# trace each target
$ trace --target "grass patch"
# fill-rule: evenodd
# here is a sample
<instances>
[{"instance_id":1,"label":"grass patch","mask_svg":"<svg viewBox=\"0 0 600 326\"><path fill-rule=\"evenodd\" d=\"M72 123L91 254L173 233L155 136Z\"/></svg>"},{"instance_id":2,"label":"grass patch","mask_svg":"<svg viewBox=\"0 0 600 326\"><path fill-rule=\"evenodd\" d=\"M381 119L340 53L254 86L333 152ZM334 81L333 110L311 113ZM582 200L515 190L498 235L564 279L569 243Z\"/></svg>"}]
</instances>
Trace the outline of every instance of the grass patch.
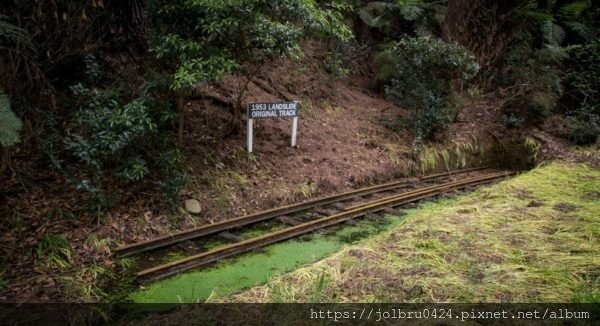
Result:
<instances>
[{"instance_id":1,"label":"grass patch","mask_svg":"<svg viewBox=\"0 0 600 326\"><path fill-rule=\"evenodd\" d=\"M300 302L349 302L599 302L600 264L600 201L595 197L600 190L600 171L584 165L561 163L551 163L514 178L480 190L460 198L425 204L421 209L409 212L404 222L390 230L344 250L328 259L271 280L266 284L229 297L227 301L262 302L294 301Z\"/></svg>"},{"instance_id":2,"label":"grass patch","mask_svg":"<svg viewBox=\"0 0 600 326\"><path fill-rule=\"evenodd\" d=\"M70 242L63 236L49 233L44 235L44 236L38 244L35 252L39 263L43 266L49 268L65 269L71 266L72 249Z\"/></svg>"}]
</instances>

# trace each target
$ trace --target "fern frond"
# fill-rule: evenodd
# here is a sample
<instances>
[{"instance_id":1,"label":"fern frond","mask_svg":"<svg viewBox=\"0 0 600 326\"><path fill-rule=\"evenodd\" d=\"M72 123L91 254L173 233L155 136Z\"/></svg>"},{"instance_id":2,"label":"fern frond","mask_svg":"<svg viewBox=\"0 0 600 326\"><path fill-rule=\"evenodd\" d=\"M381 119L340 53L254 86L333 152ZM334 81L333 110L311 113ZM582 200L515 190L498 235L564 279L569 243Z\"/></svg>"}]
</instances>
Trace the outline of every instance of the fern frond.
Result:
<instances>
[{"instance_id":1,"label":"fern frond","mask_svg":"<svg viewBox=\"0 0 600 326\"><path fill-rule=\"evenodd\" d=\"M565 23L569 28L575 32L581 37L587 41L592 42L598 39L598 30L592 27L585 24L578 22L574 21L572 22L567 22Z\"/></svg>"},{"instance_id":2,"label":"fern frond","mask_svg":"<svg viewBox=\"0 0 600 326\"><path fill-rule=\"evenodd\" d=\"M399 6L419 6L423 4L423 1L421 0L398 0L396 1Z\"/></svg>"},{"instance_id":3,"label":"fern frond","mask_svg":"<svg viewBox=\"0 0 600 326\"><path fill-rule=\"evenodd\" d=\"M358 12L358 15L364 23L370 27L374 27L374 17L364 9L360 9Z\"/></svg>"},{"instance_id":4,"label":"fern frond","mask_svg":"<svg viewBox=\"0 0 600 326\"><path fill-rule=\"evenodd\" d=\"M411 6L402 6L400 7L403 18L409 21L413 21L416 20L420 17L424 10L421 8L417 6L409 5Z\"/></svg>"},{"instance_id":5,"label":"fern frond","mask_svg":"<svg viewBox=\"0 0 600 326\"><path fill-rule=\"evenodd\" d=\"M552 21L547 19L542 25L542 31L544 35L546 42L550 44L557 45L561 44L564 39L566 34L563 28Z\"/></svg>"},{"instance_id":6,"label":"fern frond","mask_svg":"<svg viewBox=\"0 0 600 326\"><path fill-rule=\"evenodd\" d=\"M1 39L6 39L9 43L13 43L24 47L30 50L34 50L35 48L30 38L26 35L26 31L8 22L8 18L0 13L0 43L3 43Z\"/></svg>"},{"instance_id":7,"label":"fern frond","mask_svg":"<svg viewBox=\"0 0 600 326\"><path fill-rule=\"evenodd\" d=\"M551 21L553 18L553 16L549 14L541 12L537 12L532 10L528 10L528 11L521 12L521 15L526 19L533 22L538 23L542 23L547 21Z\"/></svg>"},{"instance_id":8,"label":"fern frond","mask_svg":"<svg viewBox=\"0 0 600 326\"><path fill-rule=\"evenodd\" d=\"M389 21L388 21L382 16L377 16L375 17L366 11L362 9L360 10L359 10L358 14L362 21L368 26L374 28L382 28L389 25Z\"/></svg>"},{"instance_id":9,"label":"fern frond","mask_svg":"<svg viewBox=\"0 0 600 326\"><path fill-rule=\"evenodd\" d=\"M22 126L22 124L20 120L14 113L11 109L9 99L7 95L0 91L0 145L4 147L12 146L20 141L19 132Z\"/></svg>"},{"instance_id":10,"label":"fern frond","mask_svg":"<svg viewBox=\"0 0 600 326\"><path fill-rule=\"evenodd\" d=\"M566 16L572 17L576 17L580 16L582 12L588 9L591 5L591 1L587 0L578 0L580 1L575 1L564 5L559 9L560 13Z\"/></svg>"},{"instance_id":11,"label":"fern frond","mask_svg":"<svg viewBox=\"0 0 600 326\"><path fill-rule=\"evenodd\" d=\"M556 45L550 44L545 44L544 48L540 49L538 52L538 58L540 62L551 63L558 63L562 60L568 58L568 55L565 48Z\"/></svg>"},{"instance_id":12,"label":"fern frond","mask_svg":"<svg viewBox=\"0 0 600 326\"><path fill-rule=\"evenodd\" d=\"M368 11L372 11L380 13L387 11L393 10L398 6L395 4L383 1L372 1L367 4L364 8L364 9Z\"/></svg>"}]
</instances>

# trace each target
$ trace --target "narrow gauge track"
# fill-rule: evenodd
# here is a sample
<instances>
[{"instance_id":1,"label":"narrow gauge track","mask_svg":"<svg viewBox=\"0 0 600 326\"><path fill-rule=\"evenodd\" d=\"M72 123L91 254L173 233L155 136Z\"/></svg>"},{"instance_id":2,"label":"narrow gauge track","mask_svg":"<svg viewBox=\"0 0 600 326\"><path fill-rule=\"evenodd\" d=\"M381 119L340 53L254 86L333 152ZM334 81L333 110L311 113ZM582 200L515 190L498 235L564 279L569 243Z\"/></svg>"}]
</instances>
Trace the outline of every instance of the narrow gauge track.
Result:
<instances>
[{"instance_id":1,"label":"narrow gauge track","mask_svg":"<svg viewBox=\"0 0 600 326\"><path fill-rule=\"evenodd\" d=\"M306 201L290 205L250 214L216 223L163 236L127 245L120 246L115 249L115 254L120 257L126 257L157 249L166 247L186 241L191 240L267 220L293 213L305 211L326 205L358 197L380 193L404 187L416 182L425 181L431 181L466 173L484 170L487 167L478 167L414 178L410 178L398 181L351 191L331 196Z\"/></svg>"},{"instance_id":2,"label":"narrow gauge track","mask_svg":"<svg viewBox=\"0 0 600 326\"><path fill-rule=\"evenodd\" d=\"M410 191L378 199L362 204L349 207L342 212L266 234L257 237L174 261L141 271L136 274L137 279L141 284L161 279L201 266L211 263L223 258L229 257L258 248L322 229L355 218L407 203L434 196L447 191L492 182L515 173L501 172L456 181L452 181L441 184Z\"/></svg>"}]
</instances>

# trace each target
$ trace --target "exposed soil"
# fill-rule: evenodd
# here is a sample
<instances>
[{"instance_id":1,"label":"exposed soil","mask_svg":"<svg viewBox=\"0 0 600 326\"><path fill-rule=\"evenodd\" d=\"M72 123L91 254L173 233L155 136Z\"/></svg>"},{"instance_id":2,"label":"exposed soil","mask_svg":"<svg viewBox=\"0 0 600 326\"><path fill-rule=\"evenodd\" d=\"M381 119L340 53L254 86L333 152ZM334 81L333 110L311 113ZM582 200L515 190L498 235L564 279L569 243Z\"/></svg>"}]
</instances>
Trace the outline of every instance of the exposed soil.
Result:
<instances>
[{"instance_id":1,"label":"exposed soil","mask_svg":"<svg viewBox=\"0 0 600 326\"><path fill-rule=\"evenodd\" d=\"M190 177L188 185L180 194L180 205L186 198L196 198L201 202L202 212L196 216L187 215L181 208L176 214L169 213L162 202L160 190L151 182L118 191L114 207L101 215L99 223L89 209L90 194L76 189L65 175L46 169L47 162L40 158L23 157L23 171L30 171L32 175L14 174L3 181L0 211L8 222L1 227L0 242L2 253L2 279L8 283L0 295L0 301L36 301L81 300L81 292L65 293L65 287L73 285L72 276L91 264L112 268L115 263L110 256L110 248L119 243L131 243L175 230L213 222L316 196L331 194L369 183L377 182L406 174L400 163L410 157L410 135L391 131L380 123L380 118L403 113L389 102L365 88L363 77L350 78L351 82L332 80L315 62L322 62L322 53L310 52L301 62L278 61L266 66L250 85L244 103L255 101L301 101L297 148L290 148L290 119L256 120L254 128L254 153L247 154L245 129L240 135L223 138L223 134L231 115L225 104L234 102L242 76L229 76L220 84L202 90L187 103L184 155ZM36 259L35 249L46 233L62 234L70 241L73 251L70 267L62 269L42 267ZM32 174L39 170L48 172L44 175ZM80 283L97 281L82 278ZM111 239L100 243L89 240ZM70 170L77 179L77 171Z\"/></svg>"},{"instance_id":2,"label":"exposed soil","mask_svg":"<svg viewBox=\"0 0 600 326\"><path fill-rule=\"evenodd\" d=\"M203 212L193 217L180 208L176 213L169 213L153 180L118 190L112 208L99 216L90 208L91 194L75 190L75 183L68 181L79 177L76 167L67 167L70 177L51 170L41 153L16 155L20 169L1 178L0 199L0 214L6 222L0 225L0 301L42 301L98 299L92 295L83 296L79 287L87 283L97 283L98 279L82 272L83 268L92 264L110 269L116 265L110 255L110 247L150 238L176 230L197 226L317 196L323 196L399 177L410 173L413 158L412 135L406 130L394 131L384 126L384 121L392 121L409 114L370 89L369 78L356 74L342 81L333 80L318 63L324 61L324 55L316 44L306 44L307 56L299 62L280 60L266 65L252 82L243 103L299 100L302 106L299 119L297 148L290 148L290 119L255 120L254 129L254 153L247 154L245 127L239 135L223 138L227 124L231 117L230 108L244 80L242 76L229 76L222 83L199 90L187 102L183 152L190 177L187 187L180 192L179 204L190 198L199 199ZM516 132L504 128L500 118L501 113L494 96L485 98L465 107L448 131L438 135L433 146L460 142L465 143L490 135L500 143L504 135ZM36 260L35 248L47 233L63 234L74 248L70 267L62 269L42 267ZM542 145L542 155L544 159L558 155L590 159L586 153L571 154L565 141L561 141L541 130L519 131L534 136ZM117 180L106 180L107 185L115 184Z\"/></svg>"}]
</instances>

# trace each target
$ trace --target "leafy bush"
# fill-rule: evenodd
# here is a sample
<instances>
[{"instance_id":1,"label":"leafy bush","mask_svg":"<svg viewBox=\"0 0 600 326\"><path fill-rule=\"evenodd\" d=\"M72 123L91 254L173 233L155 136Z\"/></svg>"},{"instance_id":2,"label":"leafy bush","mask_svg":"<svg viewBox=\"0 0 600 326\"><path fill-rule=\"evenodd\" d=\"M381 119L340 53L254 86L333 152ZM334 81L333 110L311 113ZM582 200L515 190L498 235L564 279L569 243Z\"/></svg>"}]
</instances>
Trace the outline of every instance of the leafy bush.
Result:
<instances>
[{"instance_id":1,"label":"leafy bush","mask_svg":"<svg viewBox=\"0 0 600 326\"><path fill-rule=\"evenodd\" d=\"M553 113L565 113L564 104L571 109L584 105L583 99L594 93L597 88L592 79L598 68L597 59L594 67L593 51L598 52L593 43L597 41L598 30L597 23L600 12L596 4L587 0L571 0L567 1L532 2L521 10L522 26L514 36L504 63L503 80L509 88L511 101L507 102L506 111L531 122L540 122ZM577 112L571 112L573 125L580 125L590 117L578 116ZM565 94L571 99L563 100Z\"/></svg>"},{"instance_id":2,"label":"leafy bush","mask_svg":"<svg viewBox=\"0 0 600 326\"><path fill-rule=\"evenodd\" d=\"M174 178L180 181L171 187L182 187L185 177L179 173L179 151L175 149L167 131L172 125L174 114L168 103L154 98L150 94L161 83L153 78L150 83L143 84L140 96L126 102L121 91L113 88L100 88L79 83L70 87L73 94L73 104L77 108L74 119L69 127L68 135L64 140L64 147L70 155L82 163L89 178L78 181L78 188L93 193L93 210L99 213L116 201L114 193L104 193L100 185L107 172L116 176L124 183L139 182L155 171L157 185L163 188L161 178ZM85 59L86 67L86 84L95 85L101 78L101 68L92 56ZM168 190L169 196L174 196L180 188Z\"/></svg>"},{"instance_id":3,"label":"leafy bush","mask_svg":"<svg viewBox=\"0 0 600 326\"><path fill-rule=\"evenodd\" d=\"M386 83L385 91L388 98L398 105L412 110L415 136L419 139L428 137L437 131L445 128L451 120L453 112L450 102L450 94L454 88L463 88L477 74L479 67L474 57L459 45L446 43L438 39L427 37L419 37L417 38L405 38L398 42L393 42L385 46L384 50L377 56L376 60L380 65L379 78Z\"/></svg>"},{"instance_id":4,"label":"leafy bush","mask_svg":"<svg viewBox=\"0 0 600 326\"><path fill-rule=\"evenodd\" d=\"M118 175L125 181L139 181L149 172L145 161L135 149L136 142L157 131L157 125L150 115L149 100L144 98L138 98L126 104L120 103L120 94L114 90L94 90L86 88L80 83L72 87L75 98L82 101L78 110L76 120L76 126L78 130L71 134L65 141L66 148L84 164L99 171L107 165L118 165Z\"/></svg>"},{"instance_id":5,"label":"leafy bush","mask_svg":"<svg viewBox=\"0 0 600 326\"><path fill-rule=\"evenodd\" d=\"M535 33L524 32L515 38L506 57L501 81L506 85L510 85L511 95L511 100L507 101L505 108L506 113L529 122L538 122L546 118L555 111L558 101L563 93L562 77L559 64L568 56L563 48L558 45L563 36L556 27L551 27L547 24L543 24L543 28L534 31L545 36L536 36ZM539 47L534 46L536 38L544 39L546 43Z\"/></svg>"},{"instance_id":6,"label":"leafy bush","mask_svg":"<svg viewBox=\"0 0 600 326\"><path fill-rule=\"evenodd\" d=\"M581 113L576 116L569 117L570 126L569 135L569 140L578 145L589 145L594 143L597 141L600 134L600 116L596 114L587 113Z\"/></svg>"},{"instance_id":7,"label":"leafy bush","mask_svg":"<svg viewBox=\"0 0 600 326\"><path fill-rule=\"evenodd\" d=\"M345 61L342 53L334 50L334 51L328 53L328 55L325 61L325 67L328 73L332 76L334 80L339 80L347 78L351 72L347 65L345 65Z\"/></svg>"},{"instance_id":8,"label":"leafy bush","mask_svg":"<svg viewBox=\"0 0 600 326\"><path fill-rule=\"evenodd\" d=\"M378 1L368 1L357 13L359 18L368 26L379 30L392 37L408 32L413 32L419 35L427 35L430 30L434 29L437 24L435 16L444 10L443 5L437 2L418 0L398 0L390 2Z\"/></svg>"},{"instance_id":9,"label":"leafy bush","mask_svg":"<svg viewBox=\"0 0 600 326\"><path fill-rule=\"evenodd\" d=\"M566 49L569 56L567 63L568 69L566 79L566 85L568 89L569 95L577 99L581 103L583 107L596 107L600 106L600 43L591 43L584 45L571 46Z\"/></svg>"},{"instance_id":10,"label":"leafy bush","mask_svg":"<svg viewBox=\"0 0 600 326\"><path fill-rule=\"evenodd\" d=\"M184 117L183 102L184 93L194 88L220 79L227 73L238 72L247 77L247 82L238 91L233 113L232 126L235 130L240 128L242 106L241 101L251 79L257 74L264 63L279 57L298 57L300 53L300 41L306 36L323 36L347 39L351 37L351 33L343 21L342 11L348 6L334 1L321 4L315 1L285 0L269 1L258 0L238 1L210 1L206 0L176 1L159 0L152 2L149 10L151 19L156 27L155 32L150 39L150 45L157 58L162 61L165 74L171 76L170 88L178 93L179 131L178 139L181 143Z\"/></svg>"}]
</instances>

